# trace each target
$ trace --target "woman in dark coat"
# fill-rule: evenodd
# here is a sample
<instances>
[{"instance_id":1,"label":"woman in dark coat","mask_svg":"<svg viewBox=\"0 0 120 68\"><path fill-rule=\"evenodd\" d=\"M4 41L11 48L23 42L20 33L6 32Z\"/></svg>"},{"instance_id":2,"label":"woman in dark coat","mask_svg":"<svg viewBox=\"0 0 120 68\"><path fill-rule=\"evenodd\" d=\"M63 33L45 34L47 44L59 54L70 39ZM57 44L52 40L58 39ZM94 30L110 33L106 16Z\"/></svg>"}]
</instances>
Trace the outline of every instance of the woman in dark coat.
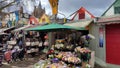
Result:
<instances>
[{"instance_id":1,"label":"woman in dark coat","mask_svg":"<svg viewBox=\"0 0 120 68\"><path fill-rule=\"evenodd\" d=\"M25 53L25 49L21 48L20 48L18 57L20 57L18 58L22 61L24 57Z\"/></svg>"}]
</instances>

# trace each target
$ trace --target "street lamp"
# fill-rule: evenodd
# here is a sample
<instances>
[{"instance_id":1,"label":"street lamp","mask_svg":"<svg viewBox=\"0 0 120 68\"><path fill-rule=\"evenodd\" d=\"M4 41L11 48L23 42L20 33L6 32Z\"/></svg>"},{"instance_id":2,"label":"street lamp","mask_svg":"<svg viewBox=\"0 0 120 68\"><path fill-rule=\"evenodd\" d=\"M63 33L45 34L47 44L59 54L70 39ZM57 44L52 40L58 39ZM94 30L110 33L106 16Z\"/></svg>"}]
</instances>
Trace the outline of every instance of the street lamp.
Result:
<instances>
[{"instance_id":1,"label":"street lamp","mask_svg":"<svg viewBox=\"0 0 120 68\"><path fill-rule=\"evenodd\" d=\"M60 14L64 16L64 24L66 21L66 16L62 13L58 12L58 14Z\"/></svg>"}]
</instances>

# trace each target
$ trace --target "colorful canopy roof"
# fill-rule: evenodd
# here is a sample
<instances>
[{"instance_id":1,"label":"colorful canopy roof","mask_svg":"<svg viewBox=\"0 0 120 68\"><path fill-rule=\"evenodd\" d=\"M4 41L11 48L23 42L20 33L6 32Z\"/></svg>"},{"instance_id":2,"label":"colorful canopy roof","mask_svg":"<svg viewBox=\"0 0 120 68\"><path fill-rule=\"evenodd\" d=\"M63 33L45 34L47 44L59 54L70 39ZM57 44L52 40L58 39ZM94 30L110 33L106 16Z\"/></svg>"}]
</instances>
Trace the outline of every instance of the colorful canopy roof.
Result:
<instances>
[{"instance_id":1,"label":"colorful canopy roof","mask_svg":"<svg viewBox=\"0 0 120 68\"><path fill-rule=\"evenodd\" d=\"M67 30L71 30L69 29L76 30L85 30L85 28L79 28L79 29L74 27L63 25L55 23L51 23L53 24L49 24L42 26L36 26L38 27L30 28L29 28L25 30L34 31L47 31L60 30L64 29Z\"/></svg>"}]
</instances>

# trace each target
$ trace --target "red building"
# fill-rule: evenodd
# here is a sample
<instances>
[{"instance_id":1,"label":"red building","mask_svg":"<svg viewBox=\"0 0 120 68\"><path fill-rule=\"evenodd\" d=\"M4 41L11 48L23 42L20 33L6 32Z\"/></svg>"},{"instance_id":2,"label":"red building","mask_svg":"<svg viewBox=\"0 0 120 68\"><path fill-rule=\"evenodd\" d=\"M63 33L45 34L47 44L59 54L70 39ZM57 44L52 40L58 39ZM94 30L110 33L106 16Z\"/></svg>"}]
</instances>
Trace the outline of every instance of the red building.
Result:
<instances>
[{"instance_id":1,"label":"red building","mask_svg":"<svg viewBox=\"0 0 120 68\"><path fill-rule=\"evenodd\" d=\"M91 41L91 45L90 48L94 50L95 50L96 54L96 62L101 65L103 66L107 66L109 68L120 68L120 53L119 55L120 51L120 0L116 0L103 14L102 17L96 18L96 22L93 24L91 25L94 26L90 28L90 33L94 35L96 37L96 41Z\"/></svg>"}]
</instances>

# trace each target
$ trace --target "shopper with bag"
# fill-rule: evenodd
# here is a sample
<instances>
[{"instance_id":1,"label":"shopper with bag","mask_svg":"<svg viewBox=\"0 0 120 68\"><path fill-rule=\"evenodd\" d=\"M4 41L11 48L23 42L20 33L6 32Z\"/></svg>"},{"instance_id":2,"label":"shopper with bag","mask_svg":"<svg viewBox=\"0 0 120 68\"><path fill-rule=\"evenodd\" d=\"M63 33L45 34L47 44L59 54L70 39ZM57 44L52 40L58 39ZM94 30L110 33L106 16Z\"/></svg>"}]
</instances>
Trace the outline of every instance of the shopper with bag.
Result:
<instances>
[{"instance_id":1,"label":"shopper with bag","mask_svg":"<svg viewBox=\"0 0 120 68\"><path fill-rule=\"evenodd\" d=\"M5 59L9 64L12 59L11 54L11 50L9 48L4 54Z\"/></svg>"}]
</instances>

